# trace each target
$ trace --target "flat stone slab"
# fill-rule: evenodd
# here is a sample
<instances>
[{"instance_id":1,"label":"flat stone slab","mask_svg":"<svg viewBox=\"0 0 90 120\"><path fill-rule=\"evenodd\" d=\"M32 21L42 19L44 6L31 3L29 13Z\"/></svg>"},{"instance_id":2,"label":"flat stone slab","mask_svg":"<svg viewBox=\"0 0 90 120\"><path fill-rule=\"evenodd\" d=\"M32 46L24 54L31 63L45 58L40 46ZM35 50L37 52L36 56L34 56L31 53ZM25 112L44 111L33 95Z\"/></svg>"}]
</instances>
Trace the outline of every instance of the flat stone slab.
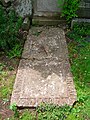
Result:
<instances>
[{"instance_id":1,"label":"flat stone slab","mask_svg":"<svg viewBox=\"0 0 90 120\"><path fill-rule=\"evenodd\" d=\"M44 12L60 12L60 10L58 6L57 0L37 0L37 11Z\"/></svg>"},{"instance_id":2,"label":"flat stone slab","mask_svg":"<svg viewBox=\"0 0 90 120\"><path fill-rule=\"evenodd\" d=\"M62 105L66 104L71 105L76 101L76 92L74 84L72 75L70 71L70 66L68 58L68 52L65 38L64 31L60 28L55 28L49 27L51 28L45 27L47 28L39 27L33 27L30 31L25 44L22 56L22 58L19 65L13 90L11 100L11 104L16 103L20 108L20 106L25 107L35 107L41 104L42 102L51 103L58 105Z\"/></svg>"}]
</instances>

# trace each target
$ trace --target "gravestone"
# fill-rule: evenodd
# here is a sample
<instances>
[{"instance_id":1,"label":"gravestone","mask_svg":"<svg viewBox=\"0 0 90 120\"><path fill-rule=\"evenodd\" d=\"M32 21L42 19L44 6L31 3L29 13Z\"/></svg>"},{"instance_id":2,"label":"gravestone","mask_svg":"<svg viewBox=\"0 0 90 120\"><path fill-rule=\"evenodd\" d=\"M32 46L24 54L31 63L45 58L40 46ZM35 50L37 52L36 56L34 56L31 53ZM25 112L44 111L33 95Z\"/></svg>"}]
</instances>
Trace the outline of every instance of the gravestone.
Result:
<instances>
[{"instance_id":1,"label":"gravestone","mask_svg":"<svg viewBox=\"0 0 90 120\"><path fill-rule=\"evenodd\" d=\"M55 12L59 11L59 9L57 5L57 0L37 0L37 11L40 11L45 12L43 11L50 12Z\"/></svg>"},{"instance_id":2,"label":"gravestone","mask_svg":"<svg viewBox=\"0 0 90 120\"><path fill-rule=\"evenodd\" d=\"M78 12L78 16L81 17L86 18L90 18L90 0L81 0Z\"/></svg>"},{"instance_id":3,"label":"gravestone","mask_svg":"<svg viewBox=\"0 0 90 120\"><path fill-rule=\"evenodd\" d=\"M43 16L43 15L47 15L51 13L54 14L54 13L58 13L62 10L58 7L58 0L34 0L34 15Z\"/></svg>"},{"instance_id":4,"label":"gravestone","mask_svg":"<svg viewBox=\"0 0 90 120\"><path fill-rule=\"evenodd\" d=\"M68 52L65 37L65 35L64 30L58 27L32 27L29 32L27 39L27 40L25 43L24 50L22 54L16 77L13 91L11 99L11 106L14 102L19 107L36 107L40 105L42 103L52 104L52 103L56 105L66 105L64 104L72 105L76 101L77 97L75 88L73 83L73 79L72 75L70 71L70 66L68 58Z\"/></svg>"}]
</instances>

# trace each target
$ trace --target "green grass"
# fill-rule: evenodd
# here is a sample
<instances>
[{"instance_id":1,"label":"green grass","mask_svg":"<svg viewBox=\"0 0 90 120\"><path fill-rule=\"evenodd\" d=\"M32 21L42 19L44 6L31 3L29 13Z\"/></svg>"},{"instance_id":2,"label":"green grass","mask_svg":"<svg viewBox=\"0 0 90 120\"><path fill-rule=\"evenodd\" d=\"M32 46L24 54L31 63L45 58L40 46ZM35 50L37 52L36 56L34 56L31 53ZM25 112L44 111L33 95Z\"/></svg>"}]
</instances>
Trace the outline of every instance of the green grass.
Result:
<instances>
[{"instance_id":1,"label":"green grass","mask_svg":"<svg viewBox=\"0 0 90 120\"><path fill-rule=\"evenodd\" d=\"M15 75L13 74L11 74L11 69L10 71L8 67L6 70L6 65L2 63L0 63L0 98L4 99L5 98L9 98L12 91L14 81L15 77Z\"/></svg>"},{"instance_id":2,"label":"green grass","mask_svg":"<svg viewBox=\"0 0 90 120\"><path fill-rule=\"evenodd\" d=\"M75 107L76 109L80 108L80 112L77 113L77 116L78 114L80 120L90 119L90 40L89 42L90 38L90 24L86 24L82 23L83 24L76 24L73 29L72 31L71 31L67 34L70 39L72 39L72 40L68 45L70 59L71 65L71 70L73 74L74 78L74 80L77 92L79 102L80 101L81 101L80 104L76 104Z\"/></svg>"}]
</instances>

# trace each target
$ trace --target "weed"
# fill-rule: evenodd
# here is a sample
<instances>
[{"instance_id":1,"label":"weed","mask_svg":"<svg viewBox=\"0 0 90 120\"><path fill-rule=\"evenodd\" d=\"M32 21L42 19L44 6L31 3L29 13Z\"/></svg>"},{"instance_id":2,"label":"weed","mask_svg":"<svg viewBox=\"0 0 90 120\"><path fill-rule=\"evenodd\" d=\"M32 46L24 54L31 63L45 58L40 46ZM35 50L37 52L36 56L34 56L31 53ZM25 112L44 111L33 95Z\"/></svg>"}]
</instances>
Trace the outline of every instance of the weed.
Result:
<instances>
[{"instance_id":1,"label":"weed","mask_svg":"<svg viewBox=\"0 0 90 120\"><path fill-rule=\"evenodd\" d=\"M9 69L10 71L14 70L14 67L10 66L9 65Z\"/></svg>"},{"instance_id":2,"label":"weed","mask_svg":"<svg viewBox=\"0 0 90 120\"><path fill-rule=\"evenodd\" d=\"M11 59L16 57L20 58L22 51L22 47L21 49L20 45L16 44L15 47L11 48L13 49L8 52L7 53L7 54Z\"/></svg>"},{"instance_id":3,"label":"weed","mask_svg":"<svg viewBox=\"0 0 90 120\"><path fill-rule=\"evenodd\" d=\"M75 23L74 28L66 35L71 39L73 40L68 44L69 54L71 65L71 70L73 74L76 88L77 90L78 97L78 101L77 103L72 110L71 115L73 114L77 115L77 116L79 120L84 120L87 116L87 119L90 119L90 114L89 116L90 110L90 101L89 103L90 99L90 83L89 85L90 81L90 42L86 40L87 36L89 36L90 34L90 24L87 24L83 23L81 24L76 24ZM69 117L70 119L70 116Z\"/></svg>"},{"instance_id":4,"label":"weed","mask_svg":"<svg viewBox=\"0 0 90 120\"><path fill-rule=\"evenodd\" d=\"M20 120L36 120L35 114L30 113L30 111L26 110L25 110L22 115L21 117L20 115Z\"/></svg>"},{"instance_id":5,"label":"weed","mask_svg":"<svg viewBox=\"0 0 90 120\"><path fill-rule=\"evenodd\" d=\"M10 104L10 109L14 111L14 118L18 118L19 117L19 113L17 109L17 107L15 103L14 102L11 106Z\"/></svg>"},{"instance_id":6,"label":"weed","mask_svg":"<svg viewBox=\"0 0 90 120\"><path fill-rule=\"evenodd\" d=\"M13 86L13 82L15 77L14 75L9 75L10 73L9 72L11 71L7 70L4 69L6 69L6 65L4 63L0 63L0 98L4 99L5 98L9 97L10 93L11 94Z\"/></svg>"},{"instance_id":7,"label":"weed","mask_svg":"<svg viewBox=\"0 0 90 120\"><path fill-rule=\"evenodd\" d=\"M60 9L63 5L62 12L62 17L65 17L68 23L70 23L72 19L73 18L77 17L77 13L76 13L79 7L80 0L72 0L74 1L70 0L64 0L66 1L62 0L58 0L58 5L59 3Z\"/></svg>"},{"instance_id":8,"label":"weed","mask_svg":"<svg viewBox=\"0 0 90 120\"><path fill-rule=\"evenodd\" d=\"M9 102L9 99L5 99L7 98L3 99L3 104L7 104L5 103Z\"/></svg>"},{"instance_id":9,"label":"weed","mask_svg":"<svg viewBox=\"0 0 90 120\"><path fill-rule=\"evenodd\" d=\"M63 119L67 118L68 115L70 111L70 107L66 105L61 107L49 104L43 104L37 109L38 115L38 120L65 120Z\"/></svg>"}]
</instances>

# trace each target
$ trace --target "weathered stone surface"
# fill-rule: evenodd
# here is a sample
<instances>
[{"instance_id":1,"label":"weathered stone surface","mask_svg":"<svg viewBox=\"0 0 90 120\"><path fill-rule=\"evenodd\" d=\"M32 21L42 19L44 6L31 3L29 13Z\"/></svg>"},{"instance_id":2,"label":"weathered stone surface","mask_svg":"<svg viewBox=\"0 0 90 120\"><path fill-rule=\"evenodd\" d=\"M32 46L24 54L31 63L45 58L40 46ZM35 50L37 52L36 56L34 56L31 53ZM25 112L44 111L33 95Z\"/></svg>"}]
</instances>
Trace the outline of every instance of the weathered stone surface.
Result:
<instances>
[{"instance_id":1,"label":"weathered stone surface","mask_svg":"<svg viewBox=\"0 0 90 120\"><path fill-rule=\"evenodd\" d=\"M71 26L71 30L73 28L74 24L79 23L90 23L90 19L80 18L74 18L73 20L72 18Z\"/></svg>"},{"instance_id":2,"label":"weathered stone surface","mask_svg":"<svg viewBox=\"0 0 90 120\"><path fill-rule=\"evenodd\" d=\"M52 18L44 17L41 16L41 17L36 16L38 17L33 17L32 21L32 25L36 26L34 25L44 26L42 25L51 26L62 26L62 27L66 26L66 20L62 19L60 19L60 14L59 17L55 17L57 16L53 17L55 16L51 17Z\"/></svg>"},{"instance_id":3,"label":"weathered stone surface","mask_svg":"<svg viewBox=\"0 0 90 120\"><path fill-rule=\"evenodd\" d=\"M81 0L80 3L79 9L78 12L77 12L79 17L84 18L90 18L90 0Z\"/></svg>"},{"instance_id":4,"label":"weathered stone surface","mask_svg":"<svg viewBox=\"0 0 90 120\"><path fill-rule=\"evenodd\" d=\"M56 0L37 0L37 11L43 11L41 12L45 11L50 12L56 12L61 10L58 8L58 1Z\"/></svg>"},{"instance_id":5,"label":"weathered stone surface","mask_svg":"<svg viewBox=\"0 0 90 120\"><path fill-rule=\"evenodd\" d=\"M34 5L33 4L34 8L34 16L54 16L55 15L55 17L57 12L58 14L61 13L62 6L61 8L59 7L58 6L58 0L33 0L34 2L33 1ZM56 14L54 14L54 13L55 13Z\"/></svg>"},{"instance_id":6,"label":"weathered stone surface","mask_svg":"<svg viewBox=\"0 0 90 120\"><path fill-rule=\"evenodd\" d=\"M14 2L14 6L16 10L16 11L19 15L19 16L23 17L27 16L31 16L32 14L32 5L31 0L17 0Z\"/></svg>"},{"instance_id":7,"label":"weathered stone surface","mask_svg":"<svg viewBox=\"0 0 90 120\"><path fill-rule=\"evenodd\" d=\"M56 104L57 105L62 105L66 104L71 105L75 102L76 98L76 93L75 88L73 83L73 79L72 75L70 71L70 67L68 59L68 52L66 44L64 32L62 29L58 28L45 28L41 27L37 28L36 27L31 29L24 47L24 50L22 55L22 59L20 62L16 78L13 93L12 92L11 104L15 103L14 102L18 105L16 106L31 107L35 107L39 105L43 102Z\"/></svg>"},{"instance_id":8,"label":"weathered stone surface","mask_svg":"<svg viewBox=\"0 0 90 120\"><path fill-rule=\"evenodd\" d=\"M29 30L30 26L30 21L29 17L26 17L23 22L22 27L23 30Z\"/></svg>"}]
</instances>

